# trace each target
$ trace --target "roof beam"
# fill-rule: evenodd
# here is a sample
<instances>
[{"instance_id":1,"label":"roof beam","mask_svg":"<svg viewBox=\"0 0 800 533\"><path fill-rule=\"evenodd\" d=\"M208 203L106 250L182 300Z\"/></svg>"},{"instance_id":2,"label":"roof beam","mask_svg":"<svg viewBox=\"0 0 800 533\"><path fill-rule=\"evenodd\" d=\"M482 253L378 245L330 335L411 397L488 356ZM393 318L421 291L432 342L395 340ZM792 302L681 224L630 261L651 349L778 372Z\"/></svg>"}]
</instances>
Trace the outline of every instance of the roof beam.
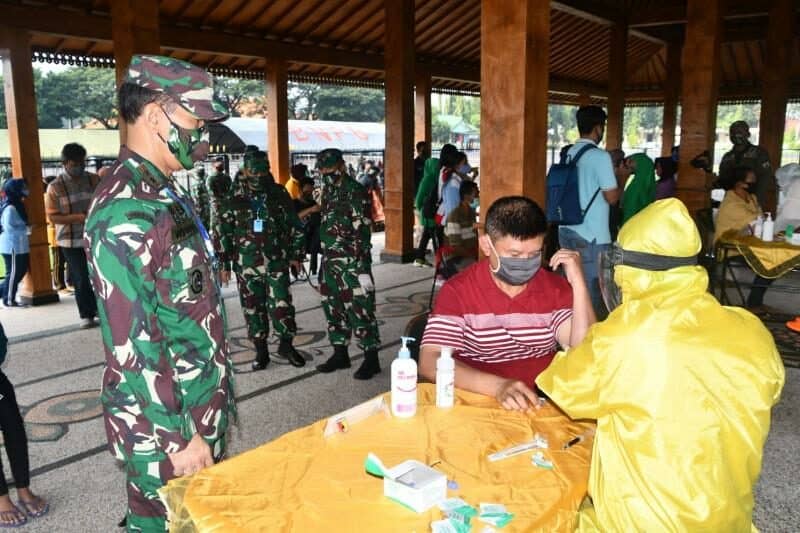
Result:
<instances>
[{"instance_id":1,"label":"roof beam","mask_svg":"<svg viewBox=\"0 0 800 533\"><path fill-rule=\"evenodd\" d=\"M686 3L676 4L649 5L645 8L631 10L629 17L629 27L645 28L651 26L656 26L686 23ZM753 2L749 0L728 0L723 16L725 20L756 17L768 15L769 2Z\"/></svg>"}]
</instances>

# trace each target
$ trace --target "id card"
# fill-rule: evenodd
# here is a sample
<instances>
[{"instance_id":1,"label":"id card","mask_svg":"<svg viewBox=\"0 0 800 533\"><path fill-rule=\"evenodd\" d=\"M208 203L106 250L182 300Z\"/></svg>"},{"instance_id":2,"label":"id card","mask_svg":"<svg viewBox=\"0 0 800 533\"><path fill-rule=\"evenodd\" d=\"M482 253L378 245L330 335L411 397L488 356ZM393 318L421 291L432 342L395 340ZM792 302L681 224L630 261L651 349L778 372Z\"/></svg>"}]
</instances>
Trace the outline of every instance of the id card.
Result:
<instances>
[{"instance_id":1,"label":"id card","mask_svg":"<svg viewBox=\"0 0 800 533\"><path fill-rule=\"evenodd\" d=\"M253 230L255 233L259 233L263 232L263 220L259 218L258 218L253 221Z\"/></svg>"}]
</instances>

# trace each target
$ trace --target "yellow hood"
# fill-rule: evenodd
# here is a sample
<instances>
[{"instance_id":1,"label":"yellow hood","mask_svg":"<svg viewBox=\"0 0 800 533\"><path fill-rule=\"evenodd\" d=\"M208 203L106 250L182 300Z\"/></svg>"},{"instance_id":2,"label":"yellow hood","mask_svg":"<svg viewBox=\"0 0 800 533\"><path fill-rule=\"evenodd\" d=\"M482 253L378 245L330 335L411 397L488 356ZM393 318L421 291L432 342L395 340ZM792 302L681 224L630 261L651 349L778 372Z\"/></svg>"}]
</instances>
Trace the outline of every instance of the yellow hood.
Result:
<instances>
[{"instance_id":1,"label":"yellow hood","mask_svg":"<svg viewBox=\"0 0 800 533\"><path fill-rule=\"evenodd\" d=\"M537 378L537 385L573 418L597 419L598 426L593 445L589 492L595 506L580 511L579 524L580 531L701 531L750 532L752 525L753 489L760 473L763 445L769 430L771 407L777 402L784 382L784 369L771 335L756 317L741 308L722 307L706 290L707 277L702 267L682 267L659 273L618 266L615 276L623 291L623 302L604 322L593 325L583 342L566 353L559 353L548 369ZM699 235L682 202L666 199L648 207L624 225L618 240L626 250L685 257L698 253L700 246Z\"/></svg>"}]
</instances>

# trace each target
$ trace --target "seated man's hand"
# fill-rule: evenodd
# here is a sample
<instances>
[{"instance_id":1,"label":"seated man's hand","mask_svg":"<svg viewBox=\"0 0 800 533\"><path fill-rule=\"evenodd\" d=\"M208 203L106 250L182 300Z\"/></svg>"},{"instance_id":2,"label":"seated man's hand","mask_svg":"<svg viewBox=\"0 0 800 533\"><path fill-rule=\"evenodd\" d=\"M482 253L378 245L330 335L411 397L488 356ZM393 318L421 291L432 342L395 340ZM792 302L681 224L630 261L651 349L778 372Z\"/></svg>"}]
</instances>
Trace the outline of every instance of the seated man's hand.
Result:
<instances>
[{"instance_id":1,"label":"seated man's hand","mask_svg":"<svg viewBox=\"0 0 800 533\"><path fill-rule=\"evenodd\" d=\"M500 404L506 409L511 410L526 411L533 407L537 409L540 407L539 397L522 381L508 379L502 382L498 388L495 397Z\"/></svg>"},{"instance_id":2,"label":"seated man's hand","mask_svg":"<svg viewBox=\"0 0 800 533\"><path fill-rule=\"evenodd\" d=\"M195 434L187 446L182 451L167 455L172 463L175 475L179 477L194 474L206 467L212 466L214 464L210 448L199 434Z\"/></svg>"},{"instance_id":3,"label":"seated man's hand","mask_svg":"<svg viewBox=\"0 0 800 533\"><path fill-rule=\"evenodd\" d=\"M576 251L562 248L553 255L550 261L551 268L555 271L559 266L563 266L567 280L573 287L577 281L584 282L580 253Z\"/></svg>"}]
</instances>

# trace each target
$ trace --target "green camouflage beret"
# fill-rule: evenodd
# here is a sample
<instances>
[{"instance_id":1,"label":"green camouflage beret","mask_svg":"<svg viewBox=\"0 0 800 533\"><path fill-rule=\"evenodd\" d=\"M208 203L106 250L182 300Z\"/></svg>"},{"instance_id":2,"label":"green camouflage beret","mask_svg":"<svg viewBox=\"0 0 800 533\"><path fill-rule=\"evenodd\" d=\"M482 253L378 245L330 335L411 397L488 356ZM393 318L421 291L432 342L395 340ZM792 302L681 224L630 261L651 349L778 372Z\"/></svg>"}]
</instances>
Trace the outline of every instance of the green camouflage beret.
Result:
<instances>
[{"instance_id":1,"label":"green camouflage beret","mask_svg":"<svg viewBox=\"0 0 800 533\"><path fill-rule=\"evenodd\" d=\"M254 151L250 151L245 153L243 161L247 163L251 161L261 160L266 161L269 167L268 158L266 152L261 150Z\"/></svg>"},{"instance_id":2,"label":"green camouflage beret","mask_svg":"<svg viewBox=\"0 0 800 533\"><path fill-rule=\"evenodd\" d=\"M146 55L134 55L129 66L125 81L169 96L182 107L197 118L210 122L220 121L228 118L228 111L223 104L214 98L213 91L213 81L210 75L203 69L184 61L164 56Z\"/></svg>"},{"instance_id":3,"label":"green camouflage beret","mask_svg":"<svg viewBox=\"0 0 800 533\"><path fill-rule=\"evenodd\" d=\"M342 151L334 148L330 148L322 151L317 155L316 168L328 168L336 166L339 163L344 161Z\"/></svg>"}]
</instances>

